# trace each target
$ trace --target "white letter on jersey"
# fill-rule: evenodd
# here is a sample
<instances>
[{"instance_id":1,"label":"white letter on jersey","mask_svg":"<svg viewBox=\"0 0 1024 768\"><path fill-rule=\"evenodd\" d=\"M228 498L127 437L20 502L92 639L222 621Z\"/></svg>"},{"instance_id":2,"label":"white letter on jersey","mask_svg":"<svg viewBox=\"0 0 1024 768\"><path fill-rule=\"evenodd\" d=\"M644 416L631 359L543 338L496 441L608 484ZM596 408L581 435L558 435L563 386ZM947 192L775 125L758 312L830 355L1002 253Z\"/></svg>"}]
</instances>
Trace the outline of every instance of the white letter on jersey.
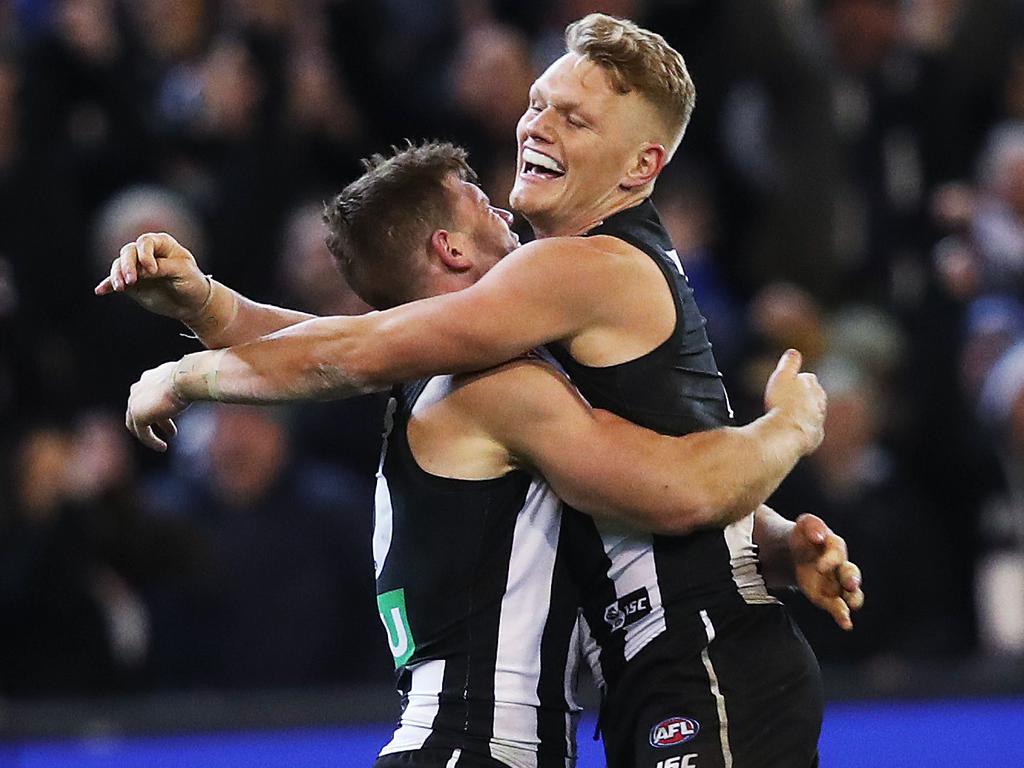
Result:
<instances>
[{"instance_id":1,"label":"white letter on jersey","mask_svg":"<svg viewBox=\"0 0 1024 768\"><path fill-rule=\"evenodd\" d=\"M391 622L385 622L385 626L387 631L389 646L394 658L398 659L405 655L408 649L408 636L405 629L405 625L399 608L396 607L391 609ZM392 638L392 625L394 628L396 637Z\"/></svg>"}]
</instances>

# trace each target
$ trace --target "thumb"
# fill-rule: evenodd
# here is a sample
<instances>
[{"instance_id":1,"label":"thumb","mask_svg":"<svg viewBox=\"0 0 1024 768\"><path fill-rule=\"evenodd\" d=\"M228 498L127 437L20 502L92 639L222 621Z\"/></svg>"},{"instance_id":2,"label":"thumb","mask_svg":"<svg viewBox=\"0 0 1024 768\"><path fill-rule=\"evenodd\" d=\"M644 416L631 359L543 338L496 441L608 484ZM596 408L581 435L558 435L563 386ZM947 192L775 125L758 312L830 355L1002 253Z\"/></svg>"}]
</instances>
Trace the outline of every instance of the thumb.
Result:
<instances>
[{"instance_id":1,"label":"thumb","mask_svg":"<svg viewBox=\"0 0 1024 768\"><path fill-rule=\"evenodd\" d=\"M784 376L794 377L800 370L802 363L802 356L800 352L795 349L788 349L781 357L775 370L772 375L773 379L779 376Z\"/></svg>"},{"instance_id":2,"label":"thumb","mask_svg":"<svg viewBox=\"0 0 1024 768\"><path fill-rule=\"evenodd\" d=\"M802 361L800 353L794 349L789 349L782 356L767 383L765 391L765 407L770 410L774 406L775 394L774 389L781 379L793 380L799 371Z\"/></svg>"},{"instance_id":3,"label":"thumb","mask_svg":"<svg viewBox=\"0 0 1024 768\"><path fill-rule=\"evenodd\" d=\"M819 546L824 546L829 529L825 522L818 516L808 513L804 513L797 517L796 523L802 537L807 541Z\"/></svg>"}]
</instances>

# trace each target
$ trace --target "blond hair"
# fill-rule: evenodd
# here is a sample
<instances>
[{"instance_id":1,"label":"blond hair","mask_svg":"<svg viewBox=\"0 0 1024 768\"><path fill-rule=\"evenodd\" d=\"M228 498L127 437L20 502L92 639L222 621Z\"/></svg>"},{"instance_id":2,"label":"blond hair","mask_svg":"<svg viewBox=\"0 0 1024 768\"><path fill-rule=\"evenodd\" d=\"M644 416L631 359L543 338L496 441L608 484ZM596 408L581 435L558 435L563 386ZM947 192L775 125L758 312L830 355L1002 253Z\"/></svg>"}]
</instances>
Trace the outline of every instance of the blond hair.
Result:
<instances>
[{"instance_id":1,"label":"blond hair","mask_svg":"<svg viewBox=\"0 0 1024 768\"><path fill-rule=\"evenodd\" d=\"M661 35L642 28L633 22L598 13L593 13L567 26L565 37L568 51L591 60L605 69L614 87L621 93L638 92L655 107L670 135L669 156L674 153L682 138L695 105L696 91L682 56L668 44Z\"/></svg>"}]
</instances>

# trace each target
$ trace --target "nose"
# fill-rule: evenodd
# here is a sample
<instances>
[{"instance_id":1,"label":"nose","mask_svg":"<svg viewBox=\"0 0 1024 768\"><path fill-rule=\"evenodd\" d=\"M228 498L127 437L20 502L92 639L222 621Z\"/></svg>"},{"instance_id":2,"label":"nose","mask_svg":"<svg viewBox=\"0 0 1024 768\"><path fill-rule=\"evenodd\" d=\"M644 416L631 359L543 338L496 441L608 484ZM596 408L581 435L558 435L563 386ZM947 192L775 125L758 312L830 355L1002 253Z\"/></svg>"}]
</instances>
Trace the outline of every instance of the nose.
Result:
<instances>
[{"instance_id":1,"label":"nose","mask_svg":"<svg viewBox=\"0 0 1024 768\"><path fill-rule=\"evenodd\" d=\"M528 116L525 123L525 130L527 137L550 144L553 140L551 129L551 121L548 115L553 111L552 107L547 107Z\"/></svg>"},{"instance_id":2,"label":"nose","mask_svg":"<svg viewBox=\"0 0 1024 768\"><path fill-rule=\"evenodd\" d=\"M514 217L512 213L508 210L492 206L492 209L497 213L499 217L503 219L508 226L511 227L514 221Z\"/></svg>"}]
</instances>

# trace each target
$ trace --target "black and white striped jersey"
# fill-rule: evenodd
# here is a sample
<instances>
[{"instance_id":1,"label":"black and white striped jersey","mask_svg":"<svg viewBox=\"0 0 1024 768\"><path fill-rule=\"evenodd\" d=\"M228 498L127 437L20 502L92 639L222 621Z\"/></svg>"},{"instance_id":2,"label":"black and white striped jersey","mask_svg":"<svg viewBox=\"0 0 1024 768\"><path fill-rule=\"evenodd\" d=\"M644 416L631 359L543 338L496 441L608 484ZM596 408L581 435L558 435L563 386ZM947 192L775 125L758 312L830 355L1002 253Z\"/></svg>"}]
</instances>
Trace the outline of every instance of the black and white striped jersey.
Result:
<instances>
[{"instance_id":1,"label":"black and white striped jersey","mask_svg":"<svg viewBox=\"0 0 1024 768\"><path fill-rule=\"evenodd\" d=\"M709 605L723 602L750 603L775 602L766 591L752 538L753 514L723 530L700 531L684 537L645 535L566 509L563 518L563 533L559 556L575 579L582 594L586 656L599 683L613 688L624 664L661 633L671 628L676 617L691 616ZM701 315L676 253L651 201L615 214L587 234L615 236L647 254L664 274L676 306L676 325L670 337L650 353L623 364L597 368L578 363L561 344L547 347L591 406L606 409L640 425L665 434L680 435L730 424L733 416Z\"/></svg>"},{"instance_id":2,"label":"black and white striped jersey","mask_svg":"<svg viewBox=\"0 0 1024 768\"><path fill-rule=\"evenodd\" d=\"M452 376L440 376L395 389L387 410L384 445L377 482L373 547L379 610L396 664L398 688L403 698L403 715L392 740L383 748L381 755L425 748L451 749L490 756L514 768L567 767L575 763L575 731L579 710L573 695L579 655L578 598L569 579L560 575L555 556L561 525L561 503L544 480L519 470L491 480L472 481L443 478L426 472L414 460L406 435L410 416L445 397L452 387Z\"/></svg>"}]
</instances>

